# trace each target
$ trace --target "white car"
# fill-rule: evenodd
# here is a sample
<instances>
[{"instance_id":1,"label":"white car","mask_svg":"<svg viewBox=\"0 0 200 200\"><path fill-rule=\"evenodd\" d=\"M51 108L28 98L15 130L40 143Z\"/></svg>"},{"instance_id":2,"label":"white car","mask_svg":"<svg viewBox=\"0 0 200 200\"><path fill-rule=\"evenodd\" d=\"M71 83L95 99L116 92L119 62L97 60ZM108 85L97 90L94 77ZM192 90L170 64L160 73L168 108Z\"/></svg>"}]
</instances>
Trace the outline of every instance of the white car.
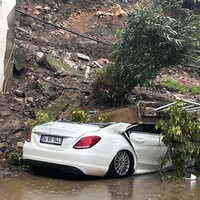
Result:
<instances>
[{"instance_id":1,"label":"white car","mask_svg":"<svg viewBox=\"0 0 200 200\"><path fill-rule=\"evenodd\" d=\"M27 135L23 150L23 158L26 163L32 166L40 166L61 169L69 173L96 176L103 176L108 174L115 178L125 177L134 174L139 174L153 172L157 171L158 163L159 158L166 152L167 148L163 143L160 134L155 130L154 125L137 124L133 125L125 123L104 123L82 124L66 121L61 121L51 122L37 126Z\"/></svg>"}]
</instances>

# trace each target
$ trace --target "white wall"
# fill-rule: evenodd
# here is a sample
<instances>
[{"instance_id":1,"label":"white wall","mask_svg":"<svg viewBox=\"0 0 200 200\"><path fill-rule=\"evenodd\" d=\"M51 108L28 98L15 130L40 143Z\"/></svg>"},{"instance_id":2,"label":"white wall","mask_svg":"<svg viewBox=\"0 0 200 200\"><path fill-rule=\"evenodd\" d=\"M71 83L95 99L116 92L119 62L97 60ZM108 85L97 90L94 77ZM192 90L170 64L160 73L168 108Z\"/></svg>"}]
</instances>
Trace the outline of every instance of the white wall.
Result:
<instances>
[{"instance_id":1,"label":"white wall","mask_svg":"<svg viewBox=\"0 0 200 200\"><path fill-rule=\"evenodd\" d=\"M3 88L4 76L4 71L6 66L6 62L4 66L4 61L6 49L6 42L8 27L8 23L7 18L12 9L14 8L16 4L16 0L0 0L0 90L1 92Z\"/></svg>"}]
</instances>

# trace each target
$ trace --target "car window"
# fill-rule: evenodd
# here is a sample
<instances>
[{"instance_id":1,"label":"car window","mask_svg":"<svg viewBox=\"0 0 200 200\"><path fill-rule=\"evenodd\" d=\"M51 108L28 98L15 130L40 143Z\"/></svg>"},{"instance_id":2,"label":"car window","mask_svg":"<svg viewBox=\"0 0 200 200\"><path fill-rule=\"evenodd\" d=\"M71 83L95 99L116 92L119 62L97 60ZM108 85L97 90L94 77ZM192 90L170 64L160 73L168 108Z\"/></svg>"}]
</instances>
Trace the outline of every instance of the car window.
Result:
<instances>
[{"instance_id":1,"label":"car window","mask_svg":"<svg viewBox=\"0 0 200 200\"><path fill-rule=\"evenodd\" d=\"M132 132L139 132L143 133L141 132L150 133L155 133L160 134L160 132L161 131L157 130L156 131L155 124L138 124L138 125L132 128L131 131Z\"/></svg>"}]
</instances>

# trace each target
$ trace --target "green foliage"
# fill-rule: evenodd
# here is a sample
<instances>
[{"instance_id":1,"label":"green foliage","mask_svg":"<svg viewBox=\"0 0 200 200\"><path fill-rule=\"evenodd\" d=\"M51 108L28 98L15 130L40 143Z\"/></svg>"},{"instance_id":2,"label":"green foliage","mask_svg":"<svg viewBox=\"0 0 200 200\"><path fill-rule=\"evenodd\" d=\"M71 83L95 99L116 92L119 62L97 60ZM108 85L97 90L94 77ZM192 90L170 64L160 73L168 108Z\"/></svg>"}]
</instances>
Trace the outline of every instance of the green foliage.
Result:
<instances>
[{"instance_id":1,"label":"green foliage","mask_svg":"<svg viewBox=\"0 0 200 200\"><path fill-rule=\"evenodd\" d=\"M155 7L160 7L164 9L173 9L173 11L179 11L179 15L181 12L187 14L185 13L189 13L189 10L191 10L195 9L196 5L195 5L197 1L195 0L153 0L153 3Z\"/></svg>"},{"instance_id":2,"label":"green foliage","mask_svg":"<svg viewBox=\"0 0 200 200\"><path fill-rule=\"evenodd\" d=\"M171 119L166 120L162 120L158 122L156 126L162 131L163 139L162 138L163 143L167 146L167 152L160 158L159 163L159 170L162 176L162 171L167 162L171 161L173 166L175 170L175 173L178 178L182 178L186 176L186 165L189 158L194 158L198 161L200 157L200 113L190 113L182 109L183 103L181 102L176 105L169 108L168 111Z\"/></svg>"},{"instance_id":3,"label":"green foliage","mask_svg":"<svg viewBox=\"0 0 200 200\"><path fill-rule=\"evenodd\" d=\"M194 95L199 95L200 93L200 86L193 86L191 87L190 88L191 94Z\"/></svg>"},{"instance_id":4,"label":"green foliage","mask_svg":"<svg viewBox=\"0 0 200 200\"><path fill-rule=\"evenodd\" d=\"M37 112L36 117L35 119L32 119L28 121L29 126L32 128L37 125L38 125L49 122L54 120L54 118L49 116L46 112L40 110L40 111Z\"/></svg>"},{"instance_id":5,"label":"green foliage","mask_svg":"<svg viewBox=\"0 0 200 200\"><path fill-rule=\"evenodd\" d=\"M200 16L193 15L189 15L182 19L175 19L171 17L163 15L162 11L153 7L148 7L134 11L129 14L126 28L122 33L119 42L114 46L114 50L112 54L116 64L107 66L107 68L102 71L98 77L97 81L94 82L94 92L98 99L103 100L107 103L108 102L112 105L122 104L125 102L127 94L131 92L137 85L143 85L156 77L161 68L166 67L175 66L176 64L195 63L199 63L200 61Z\"/></svg>"},{"instance_id":6,"label":"green foliage","mask_svg":"<svg viewBox=\"0 0 200 200\"><path fill-rule=\"evenodd\" d=\"M87 115L84 110L79 110L75 111L72 111L71 116L71 120L77 122L81 123L96 122L107 122L108 120L108 115L109 117L108 113L102 113L95 115L97 114L93 115Z\"/></svg>"},{"instance_id":7,"label":"green foliage","mask_svg":"<svg viewBox=\"0 0 200 200\"><path fill-rule=\"evenodd\" d=\"M158 6L163 7L172 7L181 8L183 4L183 0L154 0L153 2L155 6L156 7L160 7Z\"/></svg>"},{"instance_id":8,"label":"green foliage","mask_svg":"<svg viewBox=\"0 0 200 200\"><path fill-rule=\"evenodd\" d=\"M71 120L75 122L85 123L90 121L89 118L87 118L84 110L80 110L76 111L72 111L71 116Z\"/></svg>"},{"instance_id":9,"label":"green foliage","mask_svg":"<svg viewBox=\"0 0 200 200\"><path fill-rule=\"evenodd\" d=\"M181 84L177 81L172 79L168 79L164 82L163 86L167 88L168 90L173 91L177 91L175 92L179 91L184 94L188 92L188 89L186 85Z\"/></svg>"},{"instance_id":10,"label":"green foliage","mask_svg":"<svg viewBox=\"0 0 200 200\"><path fill-rule=\"evenodd\" d=\"M22 153L20 152L11 152L13 153L9 153L7 156L8 161L11 165L18 166L22 166L23 164L23 160Z\"/></svg>"},{"instance_id":11,"label":"green foliage","mask_svg":"<svg viewBox=\"0 0 200 200\"><path fill-rule=\"evenodd\" d=\"M200 86L191 86L182 84L177 81L173 79L168 79L163 83L162 87L164 87L170 91L177 92L181 92L183 94L187 93L193 95L199 95L200 93Z\"/></svg>"},{"instance_id":12,"label":"green foliage","mask_svg":"<svg viewBox=\"0 0 200 200\"><path fill-rule=\"evenodd\" d=\"M108 120L109 114L107 113L102 113L98 116L98 120L96 121L101 122L108 122Z\"/></svg>"}]
</instances>

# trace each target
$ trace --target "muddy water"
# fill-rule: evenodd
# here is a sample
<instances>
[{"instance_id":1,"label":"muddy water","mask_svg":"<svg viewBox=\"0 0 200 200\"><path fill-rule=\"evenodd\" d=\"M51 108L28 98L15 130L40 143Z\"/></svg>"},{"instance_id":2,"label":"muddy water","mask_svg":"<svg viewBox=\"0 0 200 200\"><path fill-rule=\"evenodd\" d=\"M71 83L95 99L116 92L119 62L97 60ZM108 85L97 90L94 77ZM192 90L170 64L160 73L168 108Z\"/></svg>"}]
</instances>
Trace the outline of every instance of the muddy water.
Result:
<instances>
[{"instance_id":1,"label":"muddy water","mask_svg":"<svg viewBox=\"0 0 200 200\"><path fill-rule=\"evenodd\" d=\"M38 175L26 175L9 178L0 178L0 200L47 200L200 200L200 180L186 180L178 182L168 183L161 183L161 182L157 174L151 174L147 175L133 176L123 179L91 179L87 178L83 179L79 177L70 177Z\"/></svg>"}]
</instances>

